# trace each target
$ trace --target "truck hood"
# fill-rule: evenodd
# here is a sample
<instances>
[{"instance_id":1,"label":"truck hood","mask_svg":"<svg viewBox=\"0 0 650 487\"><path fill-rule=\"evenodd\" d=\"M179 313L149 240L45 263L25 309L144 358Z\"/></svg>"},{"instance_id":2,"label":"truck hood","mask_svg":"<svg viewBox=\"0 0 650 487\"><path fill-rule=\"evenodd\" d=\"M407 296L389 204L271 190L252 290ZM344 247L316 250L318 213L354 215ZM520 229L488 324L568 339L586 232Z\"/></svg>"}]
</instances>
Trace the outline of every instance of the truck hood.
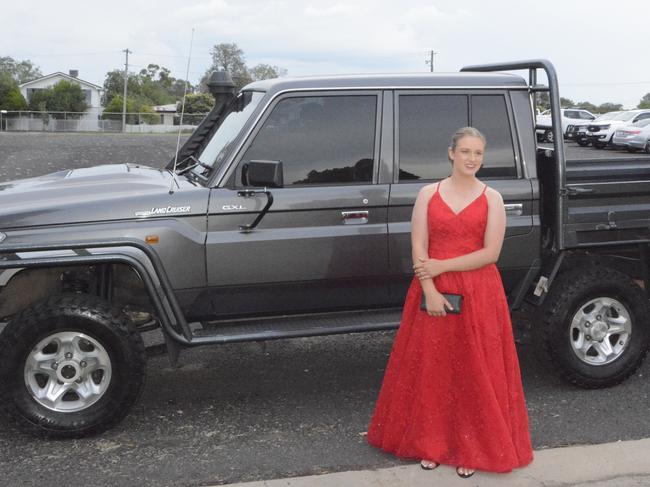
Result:
<instances>
[{"instance_id":1,"label":"truck hood","mask_svg":"<svg viewBox=\"0 0 650 487\"><path fill-rule=\"evenodd\" d=\"M9 182L0 183L0 229L7 229L34 226L81 223L178 215L206 214L208 189L192 183L182 176L177 177L180 188L172 181L172 176L168 171L130 164L121 164L63 171L39 177ZM168 194L173 186L174 194Z\"/></svg>"}]
</instances>

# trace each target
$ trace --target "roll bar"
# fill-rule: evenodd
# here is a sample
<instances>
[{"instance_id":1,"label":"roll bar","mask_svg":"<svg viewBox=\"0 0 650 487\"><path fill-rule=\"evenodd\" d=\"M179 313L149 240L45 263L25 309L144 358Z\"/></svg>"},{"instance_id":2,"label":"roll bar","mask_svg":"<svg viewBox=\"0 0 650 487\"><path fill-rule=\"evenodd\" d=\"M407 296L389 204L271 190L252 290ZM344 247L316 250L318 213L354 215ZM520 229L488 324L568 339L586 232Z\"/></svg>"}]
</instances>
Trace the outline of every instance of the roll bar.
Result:
<instances>
[{"instance_id":1,"label":"roll bar","mask_svg":"<svg viewBox=\"0 0 650 487\"><path fill-rule=\"evenodd\" d=\"M555 68L550 61L542 59L529 60L500 63L465 66L459 71L464 72L485 72L523 70L529 70L529 93L544 92L549 92L551 108L552 129L554 137L554 150L556 165L556 183L558 191L556 202L556 218L554 223L556 239L556 251L565 250L565 239L563 225L565 219L567 191L566 182L564 141L563 136L561 118L561 109L558 80ZM537 69L543 69L547 76L549 86L537 85ZM533 100L533 110L536 104Z\"/></svg>"}]
</instances>

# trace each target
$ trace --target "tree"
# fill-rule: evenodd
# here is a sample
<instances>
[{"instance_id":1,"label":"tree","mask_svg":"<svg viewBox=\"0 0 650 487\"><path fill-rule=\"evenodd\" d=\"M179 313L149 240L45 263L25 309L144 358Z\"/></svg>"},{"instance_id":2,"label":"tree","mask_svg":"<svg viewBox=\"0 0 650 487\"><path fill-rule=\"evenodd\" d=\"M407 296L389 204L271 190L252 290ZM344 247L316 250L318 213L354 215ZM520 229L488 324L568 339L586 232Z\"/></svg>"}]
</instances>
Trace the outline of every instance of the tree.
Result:
<instances>
[{"instance_id":1,"label":"tree","mask_svg":"<svg viewBox=\"0 0 650 487\"><path fill-rule=\"evenodd\" d=\"M124 71L119 69L114 69L106 74L105 80L103 84L104 92L102 96L102 103L105 107L112 101L114 97L123 95L124 83ZM128 80L128 95L135 95L140 94L140 87L138 78L134 73L129 73Z\"/></svg>"},{"instance_id":2,"label":"tree","mask_svg":"<svg viewBox=\"0 0 650 487\"><path fill-rule=\"evenodd\" d=\"M255 81L259 80L270 79L285 76L287 72L287 70L283 68L279 68L278 66L273 66L266 64L258 64L249 70L251 78Z\"/></svg>"},{"instance_id":3,"label":"tree","mask_svg":"<svg viewBox=\"0 0 650 487\"><path fill-rule=\"evenodd\" d=\"M145 97L148 101L148 105L161 105L175 102L183 95L184 81L173 78L169 69L151 63L145 68L141 69L138 74L128 73L127 97ZM123 96L124 84L124 70L115 69L108 72L103 85L104 91L102 98L103 105L107 106L115 96ZM192 89L190 84L188 90Z\"/></svg>"},{"instance_id":4,"label":"tree","mask_svg":"<svg viewBox=\"0 0 650 487\"><path fill-rule=\"evenodd\" d=\"M592 113L597 113L598 109L599 108L595 105L587 101L582 101L584 102L580 102L575 106L582 109L587 110Z\"/></svg>"},{"instance_id":5,"label":"tree","mask_svg":"<svg viewBox=\"0 0 650 487\"><path fill-rule=\"evenodd\" d=\"M29 60L17 61L8 56L0 57L0 72L9 74L18 84L21 84L43 76L40 69Z\"/></svg>"},{"instance_id":6,"label":"tree","mask_svg":"<svg viewBox=\"0 0 650 487\"><path fill-rule=\"evenodd\" d=\"M560 97L560 104L561 108L570 108L575 106L575 103L570 99L562 97Z\"/></svg>"},{"instance_id":7,"label":"tree","mask_svg":"<svg viewBox=\"0 0 650 487\"><path fill-rule=\"evenodd\" d=\"M88 108L84 92L82 90L80 85L74 82L66 80L61 80L52 87L35 91L30 100L29 106L30 110L39 111L83 112Z\"/></svg>"},{"instance_id":8,"label":"tree","mask_svg":"<svg viewBox=\"0 0 650 487\"><path fill-rule=\"evenodd\" d=\"M27 108L27 103L20 92L17 81L7 72L0 72L0 109L9 111L24 110Z\"/></svg>"},{"instance_id":9,"label":"tree","mask_svg":"<svg viewBox=\"0 0 650 487\"><path fill-rule=\"evenodd\" d=\"M198 93L196 94L189 94L186 96L184 112L187 114L207 114L214 106L215 101L212 95L204 93ZM181 105L180 101L177 105L177 111L180 115L181 109Z\"/></svg>"},{"instance_id":10,"label":"tree","mask_svg":"<svg viewBox=\"0 0 650 487\"><path fill-rule=\"evenodd\" d=\"M147 99L141 96L127 96L126 110L127 114L126 119L126 124L135 124L139 122L145 122L151 124L157 123L158 119ZM123 107L123 95L115 95L105 107L101 118L114 120L121 119Z\"/></svg>"},{"instance_id":11,"label":"tree","mask_svg":"<svg viewBox=\"0 0 650 487\"><path fill-rule=\"evenodd\" d=\"M605 113L615 111L619 111L623 110L623 105L621 104L616 104L608 102L606 103L600 104L597 109L599 113Z\"/></svg>"},{"instance_id":12,"label":"tree","mask_svg":"<svg viewBox=\"0 0 650 487\"><path fill-rule=\"evenodd\" d=\"M200 91L204 92L208 92L207 83L212 72L216 70L225 70L229 72L235 85L237 91L253 80L249 71L245 64L245 59L243 51L238 47L236 43L222 43L214 45L210 52L212 59L212 64L206 72L200 82Z\"/></svg>"},{"instance_id":13,"label":"tree","mask_svg":"<svg viewBox=\"0 0 650 487\"><path fill-rule=\"evenodd\" d=\"M638 105L637 108L642 109L650 109L650 93L648 93L643 96Z\"/></svg>"}]
</instances>

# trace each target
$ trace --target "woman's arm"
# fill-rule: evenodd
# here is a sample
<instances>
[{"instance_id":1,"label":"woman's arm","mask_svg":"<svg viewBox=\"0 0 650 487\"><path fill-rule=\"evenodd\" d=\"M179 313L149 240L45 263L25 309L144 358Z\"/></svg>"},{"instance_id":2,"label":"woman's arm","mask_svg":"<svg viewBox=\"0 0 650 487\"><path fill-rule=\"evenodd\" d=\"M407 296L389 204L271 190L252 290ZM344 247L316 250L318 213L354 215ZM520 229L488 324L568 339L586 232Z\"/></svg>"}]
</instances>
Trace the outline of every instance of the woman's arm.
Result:
<instances>
[{"instance_id":1,"label":"woman's arm","mask_svg":"<svg viewBox=\"0 0 650 487\"><path fill-rule=\"evenodd\" d=\"M503 201L501 194L494 190L486 190L486 195L488 202L488 214L484 240L484 245L482 249L450 259L441 260L425 258L421 259L418 255L418 263L413 266L417 275L430 278L446 272L471 270L496 262L500 254L505 233L506 217Z\"/></svg>"},{"instance_id":2,"label":"woman's arm","mask_svg":"<svg viewBox=\"0 0 650 487\"><path fill-rule=\"evenodd\" d=\"M411 224L411 235L412 259L414 264L421 261L419 259L428 259L428 233L427 212L429 200L435 191L437 184L429 185L422 188L418 194L412 213ZM430 293L436 290L432 278L419 279L425 294Z\"/></svg>"}]
</instances>

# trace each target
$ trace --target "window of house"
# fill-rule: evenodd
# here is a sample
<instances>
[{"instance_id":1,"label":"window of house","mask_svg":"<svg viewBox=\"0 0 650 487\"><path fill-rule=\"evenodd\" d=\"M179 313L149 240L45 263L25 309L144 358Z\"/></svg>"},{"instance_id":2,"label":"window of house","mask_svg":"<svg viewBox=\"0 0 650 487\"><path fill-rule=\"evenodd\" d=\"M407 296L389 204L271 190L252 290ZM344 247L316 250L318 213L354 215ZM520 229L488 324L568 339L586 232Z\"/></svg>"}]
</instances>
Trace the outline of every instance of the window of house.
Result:
<instances>
[{"instance_id":1,"label":"window of house","mask_svg":"<svg viewBox=\"0 0 650 487\"><path fill-rule=\"evenodd\" d=\"M284 186L299 185L359 184L372 183L377 112L377 99L376 95L342 96L319 96L289 97L282 100L275 106L243 156L235 176L237 186L242 186L241 175L241 166L250 160L273 160L283 162Z\"/></svg>"}]
</instances>

